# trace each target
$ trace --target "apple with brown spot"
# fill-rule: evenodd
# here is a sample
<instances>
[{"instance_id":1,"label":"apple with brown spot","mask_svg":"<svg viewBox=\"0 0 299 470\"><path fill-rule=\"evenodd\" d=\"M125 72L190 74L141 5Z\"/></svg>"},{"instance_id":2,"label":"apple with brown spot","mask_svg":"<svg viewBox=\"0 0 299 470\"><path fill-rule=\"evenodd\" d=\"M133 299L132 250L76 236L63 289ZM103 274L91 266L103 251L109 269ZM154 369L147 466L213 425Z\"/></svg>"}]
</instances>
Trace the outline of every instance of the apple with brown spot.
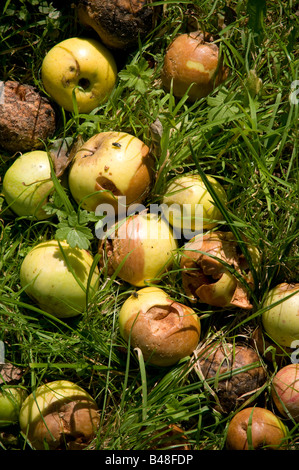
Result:
<instances>
[{"instance_id":1,"label":"apple with brown spot","mask_svg":"<svg viewBox=\"0 0 299 470\"><path fill-rule=\"evenodd\" d=\"M284 417L293 418L297 422L299 422L299 364L295 363L291 363L281 368L275 375L272 382L272 389L271 394L274 402L278 410Z\"/></svg>"}]
</instances>

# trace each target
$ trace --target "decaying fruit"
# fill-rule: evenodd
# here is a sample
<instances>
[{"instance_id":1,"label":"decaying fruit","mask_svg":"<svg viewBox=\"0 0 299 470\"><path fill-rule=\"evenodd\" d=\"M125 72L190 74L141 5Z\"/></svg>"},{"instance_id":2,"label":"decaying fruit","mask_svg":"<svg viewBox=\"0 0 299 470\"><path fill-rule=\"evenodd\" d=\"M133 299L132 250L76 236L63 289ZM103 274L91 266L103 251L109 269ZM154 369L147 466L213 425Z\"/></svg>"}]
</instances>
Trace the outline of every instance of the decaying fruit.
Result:
<instances>
[{"instance_id":1,"label":"decaying fruit","mask_svg":"<svg viewBox=\"0 0 299 470\"><path fill-rule=\"evenodd\" d=\"M163 85L169 92L172 87L174 96L182 98L188 90L188 99L192 102L206 96L217 86L227 78L227 71L222 64L219 55L219 48L208 33L204 34L200 31L195 31L177 36L170 45L166 52L161 76Z\"/></svg>"},{"instance_id":2,"label":"decaying fruit","mask_svg":"<svg viewBox=\"0 0 299 470\"><path fill-rule=\"evenodd\" d=\"M148 146L138 138L125 132L103 132L93 136L80 147L73 160L69 175L69 184L70 190L75 200L83 206L86 210L95 211L99 205L109 204L115 213L119 213L119 201L126 206L121 208L125 212L128 205L140 203L145 199L149 192L153 174L153 161L150 155Z\"/></svg>"},{"instance_id":3,"label":"decaying fruit","mask_svg":"<svg viewBox=\"0 0 299 470\"><path fill-rule=\"evenodd\" d=\"M43 148L45 143L49 137L52 137L55 131L56 124L55 111L47 99L41 96L39 92L32 86L14 81L7 81L5 82L0 82L0 147L10 152L26 152Z\"/></svg>"},{"instance_id":4,"label":"decaying fruit","mask_svg":"<svg viewBox=\"0 0 299 470\"><path fill-rule=\"evenodd\" d=\"M261 449L266 450L281 450L286 446L287 440L287 430L282 421L268 409L257 407L248 407L238 412L232 419L229 424L227 435L226 444L228 450L257 450Z\"/></svg>"},{"instance_id":5,"label":"decaying fruit","mask_svg":"<svg viewBox=\"0 0 299 470\"><path fill-rule=\"evenodd\" d=\"M129 339L132 347L137 348L141 350L145 360L152 365L164 367L174 365L181 359L192 354L199 342L201 329L200 325L200 321L196 313L189 307L174 301L170 298L165 291L157 287L146 287L131 295L123 304L119 313L119 326L121 335L128 343Z\"/></svg>"},{"instance_id":6,"label":"decaying fruit","mask_svg":"<svg viewBox=\"0 0 299 470\"><path fill-rule=\"evenodd\" d=\"M78 19L83 26L92 28L99 36L104 44L111 49L126 49L137 45L139 36L142 40L154 27L157 19L158 7L152 5L152 0L79 0L78 5Z\"/></svg>"},{"instance_id":7,"label":"decaying fruit","mask_svg":"<svg viewBox=\"0 0 299 470\"><path fill-rule=\"evenodd\" d=\"M85 250L77 247L72 247L66 242L59 242L55 240L50 240L38 244L32 248L23 260L20 271L20 278L21 284L28 296L35 301L38 306L46 312L58 318L66 318L76 316L84 312L88 304L89 299L94 295L98 287L99 280L97 267L91 272L93 261L93 256Z\"/></svg>"},{"instance_id":8,"label":"decaying fruit","mask_svg":"<svg viewBox=\"0 0 299 470\"><path fill-rule=\"evenodd\" d=\"M20 412L19 419L20 428L33 447L37 450L80 450L86 448L95 436L100 422L100 414L95 400L83 389L75 383L65 380L57 380L40 386L26 398L22 405Z\"/></svg>"},{"instance_id":9,"label":"decaying fruit","mask_svg":"<svg viewBox=\"0 0 299 470\"><path fill-rule=\"evenodd\" d=\"M203 349L197 352L198 358L197 366L200 374L208 383L211 388L217 395L219 406L216 402L216 408L227 413L239 407L246 401L255 399L255 393L258 393L259 388L263 386L266 380L266 372L256 351L250 347L244 345L227 343L215 341Z\"/></svg>"},{"instance_id":10,"label":"decaying fruit","mask_svg":"<svg viewBox=\"0 0 299 470\"><path fill-rule=\"evenodd\" d=\"M279 412L285 417L289 417L293 418L297 422L299 422L299 363L293 363L285 366L278 370L273 379L272 384L272 397L275 404Z\"/></svg>"},{"instance_id":11,"label":"decaying fruit","mask_svg":"<svg viewBox=\"0 0 299 470\"><path fill-rule=\"evenodd\" d=\"M161 276L171 266L175 252L178 246L176 241L168 224L158 215L154 213L145 213L141 212L128 217L116 224L111 230L111 237L104 238L99 242L100 266L107 270L108 275L112 275L116 273L118 277L135 286L144 286L149 282L157 282Z\"/></svg>"},{"instance_id":12,"label":"decaying fruit","mask_svg":"<svg viewBox=\"0 0 299 470\"><path fill-rule=\"evenodd\" d=\"M184 247L181 260L182 280L183 287L191 301L204 303L218 307L238 307L244 309L251 309L250 294L254 287L253 277L251 273L246 259L236 241L234 235L230 232L224 232L219 231L211 233L207 233L203 235L198 235L188 242ZM258 266L259 256L258 251L253 246L246 246L251 257L254 266ZM240 281L240 277L243 279L244 283Z\"/></svg>"}]
</instances>

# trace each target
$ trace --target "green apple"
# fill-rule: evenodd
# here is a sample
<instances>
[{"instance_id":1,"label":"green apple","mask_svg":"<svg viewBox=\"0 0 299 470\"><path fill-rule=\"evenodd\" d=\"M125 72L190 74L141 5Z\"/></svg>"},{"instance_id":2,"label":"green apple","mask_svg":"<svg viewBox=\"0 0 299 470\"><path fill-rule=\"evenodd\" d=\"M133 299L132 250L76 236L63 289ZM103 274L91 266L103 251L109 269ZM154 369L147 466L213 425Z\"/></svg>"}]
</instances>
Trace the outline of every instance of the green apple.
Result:
<instances>
[{"instance_id":1,"label":"green apple","mask_svg":"<svg viewBox=\"0 0 299 470\"><path fill-rule=\"evenodd\" d=\"M160 366L169 366L173 365L185 357L191 355L199 343L201 328L199 319L196 313L190 307L174 301L161 288L155 287L145 287L129 297L123 304L119 313L119 327L121 336L128 342L130 338L130 343L133 348L139 348L142 352L145 360L153 365Z\"/></svg>"},{"instance_id":2,"label":"green apple","mask_svg":"<svg viewBox=\"0 0 299 470\"><path fill-rule=\"evenodd\" d=\"M19 416L19 422L21 430L35 449L40 450L49 448L51 450L76 450L85 448L95 436L100 422L100 414L96 403L89 393L76 384L67 380L56 380L40 386L26 398L22 405Z\"/></svg>"},{"instance_id":3,"label":"green apple","mask_svg":"<svg viewBox=\"0 0 299 470\"><path fill-rule=\"evenodd\" d=\"M66 318L76 316L84 312L87 306L87 302L91 295L95 293L98 287L98 270L97 268L91 273L93 258L91 254L85 250L77 247L72 248L65 242L58 243L55 239L44 242L40 243L30 250L24 259L20 271L20 278L21 284L28 296L34 300L40 308L58 318ZM90 283L88 286L90 273L91 275Z\"/></svg>"},{"instance_id":4,"label":"green apple","mask_svg":"<svg viewBox=\"0 0 299 470\"><path fill-rule=\"evenodd\" d=\"M32 215L41 220L49 217L42 207L47 201L49 195L53 189L53 183L51 179L51 169L48 154L44 151L38 150L23 154L15 160L6 172L3 181L3 193L6 201L14 212L19 216L30 216Z\"/></svg>"},{"instance_id":5,"label":"green apple","mask_svg":"<svg viewBox=\"0 0 299 470\"><path fill-rule=\"evenodd\" d=\"M177 241L173 236L172 232L167 223L158 215L154 213L144 213L142 212L129 217L115 225L115 231L110 238L101 240L99 244L99 252L101 255L100 265L105 268L107 262L107 272L111 275L116 272L118 277L131 284L137 286L144 286L149 282L157 282L161 276L171 265L176 251L178 247Z\"/></svg>"},{"instance_id":6,"label":"green apple","mask_svg":"<svg viewBox=\"0 0 299 470\"><path fill-rule=\"evenodd\" d=\"M254 449L252 450L266 449L273 450L282 449L286 446L287 440L287 429L282 421L276 415L266 408L256 407L248 407L236 413L229 423L227 435L226 445L229 450L245 450Z\"/></svg>"},{"instance_id":7,"label":"green apple","mask_svg":"<svg viewBox=\"0 0 299 470\"><path fill-rule=\"evenodd\" d=\"M212 198L200 176L196 174L181 176L174 179L167 185L162 202L166 204L165 215L174 229L183 230L184 238L190 238L189 231L194 237L195 232L200 232L204 229L210 229L216 226L223 218L221 213L214 203ZM220 183L209 174L207 177L221 201L226 202L226 194ZM175 204L179 210L173 210Z\"/></svg>"},{"instance_id":8,"label":"green apple","mask_svg":"<svg viewBox=\"0 0 299 470\"><path fill-rule=\"evenodd\" d=\"M272 387L271 394L274 402L278 410L283 416L287 417L291 416L296 422L299 422L299 363L293 363L285 366L278 370L273 379L272 383Z\"/></svg>"},{"instance_id":9,"label":"green apple","mask_svg":"<svg viewBox=\"0 0 299 470\"><path fill-rule=\"evenodd\" d=\"M93 212L102 204L109 204L115 213L119 212L119 201L125 200L123 210L125 211L127 206L133 203L141 203L149 193L153 172L154 163L149 153L149 149L139 138L124 132L103 132L95 135L82 145L76 154L72 163L69 174L69 188L74 198L79 204L82 200L82 207Z\"/></svg>"},{"instance_id":10,"label":"green apple","mask_svg":"<svg viewBox=\"0 0 299 470\"><path fill-rule=\"evenodd\" d=\"M107 100L113 89L116 81L117 73L117 68L114 57L101 43L93 39L73 37L60 42L50 49L44 58L41 70L42 82L47 93L51 96L54 101L67 111L73 111L73 90L75 94L79 112L84 113L88 113Z\"/></svg>"},{"instance_id":11,"label":"green apple","mask_svg":"<svg viewBox=\"0 0 299 470\"><path fill-rule=\"evenodd\" d=\"M20 387L17 387L2 385L0 389L0 428L8 426L13 424L18 423L20 409L23 402L26 398L27 394L26 390Z\"/></svg>"},{"instance_id":12,"label":"green apple","mask_svg":"<svg viewBox=\"0 0 299 470\"><path fill-rule=\"evenodd\" d=\"M286 283L281 283L269 291L264 301L263 305L262 322L264 329L271 339L276 342L281 346L292 347L292 343L299 340L299 283L290 284Z\"/></svg>"}]
</instances>

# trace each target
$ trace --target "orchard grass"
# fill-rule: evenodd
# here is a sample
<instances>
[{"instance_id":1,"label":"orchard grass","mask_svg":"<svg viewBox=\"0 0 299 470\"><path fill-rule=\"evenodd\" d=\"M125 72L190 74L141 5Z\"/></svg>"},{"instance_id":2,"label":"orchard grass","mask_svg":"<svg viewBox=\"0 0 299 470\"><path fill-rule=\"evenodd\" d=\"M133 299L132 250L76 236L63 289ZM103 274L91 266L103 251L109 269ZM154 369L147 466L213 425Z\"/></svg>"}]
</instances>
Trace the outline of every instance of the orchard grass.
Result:
<instances>
[{"instance_id":1,"label":"orchard grass","mask_svg":"<svg viewBox=\"0 0 299 470\"><path fill-rule=\"evenodd\" d=\"M152 192L146 204L158 203L169 179L184 172L200 172L201 176L212 175L224 186L229 203L214 200L224 215L218 229L233 231L239 239L244 236L261 252L261 264L255 275L258 282L254 291L252 311L214 309L203 304L191 305L201 318L202 331L201 344L214 338L229 342L249 342L253 332L261 323L262 302L269 290L280 282L298 282L298 127L299 95L291 92L299 79L296 43L298 32L298 11L293 1L274 0L266 2L232 0L227 7L225 1L176 2L171 0L157 3L165 5L161 23L138 47L126 54L115 54L119 69L117 85L107 102L89 114L67 113L55 105L58 123L55 137L44 144L47 150L57 139L85 140L100 131L124 131L137 136L149 145L155 156L156 175ZM227 427L233 414L223 414L217 411L215 394L201 378L194 366L197 357L186 358L173 367L161 369L145 364L143 357L124 343L118 332L118 312L125 299L137 290L115 276L111 278L103 271L100 279L101 287L89 304L84 314L68 320L58 319L40 310L26 295L20 286L19 273L21 262L32 247L61 233L72 242L87 247L96 257L98 241L93 234L97 217L82 210L72 199L65 185L54 174L55 195L48 205L49 219L42 221L15 216L0 197L1 218L0 338L6 345L6 360L25 369L21 384L29 391L46 381L65 379L73 381L87 390L97 401L101 414L101 427L90 448L101 450L146 450L162 442L167 425L175 424L183 428L192 450L224 450ZM70 2L63 7L58 2L26 0L21 2L6 0L0 6L0 80L16 80L36 86L44 94L39 70L45 53L58 42L69 37L88 34L74 19L76 13ZM224 63L229 69L229 78L208 96L195 103L189 103L186 98L176 99L161 87L160 73L166 48L176 35L196 26L212 33L220 48ZM182 290L179 262L176 258L170 271L161 277L157 285L166 290L174 300L190 304ZM22 450L30 447L16 424L0 435L0 448ZM256 392L257 403L272 410L270 388L272 376L279 367L275 360L270 365L261 357L268 373L266 385ZM287 420L289 449L299 448L299 432L295 422ZM0 151L1 179L16 156ZM159 120L164 131L156 142L150 126Z\"/></svg>"}]
</instances>

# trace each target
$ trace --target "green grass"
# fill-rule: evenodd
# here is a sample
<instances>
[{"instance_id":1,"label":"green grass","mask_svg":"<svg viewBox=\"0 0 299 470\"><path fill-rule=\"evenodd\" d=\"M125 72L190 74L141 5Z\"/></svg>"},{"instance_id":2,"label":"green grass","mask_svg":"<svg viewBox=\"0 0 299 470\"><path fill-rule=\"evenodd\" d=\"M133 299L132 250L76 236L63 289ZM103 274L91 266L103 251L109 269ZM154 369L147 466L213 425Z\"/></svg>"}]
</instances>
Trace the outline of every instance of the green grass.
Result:
<instances>
[{"instance_id":1,"label":"green grass","mask_svg":"<svg viewBox=\"0 0 299 470\"><path fill-rule=\"evenodd\" d=\"M152 148L153 142L149 127L158 118L164 128L159 147L155 147L156 179L147 203L159 202L167 181L175 175L191 171L214 175L226 190L228 202L225 206L218 200L224 219L223 228L232 230L238 237L244 235L259 248L262 257L257 279L254 308L250 313L235 309L222 311L205 305L193 305L202 322L202 343L214 336L230 342L248 342L260 319L263 299L269 290L280 282L299 282L298 259L298 104L290 102L291 85L298 79L298 51L295 46L298 30L295 2L279 0L267 2L266 11L259 10L264 2L233 0L228 8L223 0L193 2L165 1L164 14L158 27L139 47L129 53L116 55L119 71L117 86L107 102L89 115L68 114L55 105L58 123L53 142L60 138L87 139L98 132L110 130L123 131L136 135ZM115 277L101 276L101 287L84 315L65 321L56 319L39 310L20 287L19 268L27 252L39 242L55 237L59 228L68 227L96 256L98 240L93 236L96 217L83 213L57 178L55 182L57 198L52 204L53 217L45 221L16 217L1 198L0 340L6 343L6 360L24 368L23 385L29 391L41 383L62 378L74 381L86 389L96 399L101 411L101 426L92 448L109 450L150 449L153 435L173 422L183 428L192 449L224 450L227 427L233 413L226 415L216 410L214 395L197 373L193 357L167 369L155 368L144 364L143 358L128 350L118 331L118 313L123 301L136 289ZM44 92L40 76L40 68L45 52L60 40L87 33L74 19L76 14L70 3L63 8L49 2L6 0L0 6L0 80L16 80L33 85ZM227 81L208 96L191 105L185 98L178 100L161 87L160 73L166 48L176 35L185 31L195 17L199 26L215 35L230 73ZM171 271L162 277L159 284L174 299L189 304L181 286L181 275L177 260ZM16 425L9 429L9 438L0 434L0 446L4 449L28 449L28 444ZM262 357L268 376L267 384L260 392L257 402L272 409L270 393L271 379L278 366ZM298 424L287 419L290 448L298 448ZM2 178L16 156L0 151L0 174ZM262 89L256 90L257 81L248 81L249 76L261 79Z\"/></svg>"}]
</instances>

